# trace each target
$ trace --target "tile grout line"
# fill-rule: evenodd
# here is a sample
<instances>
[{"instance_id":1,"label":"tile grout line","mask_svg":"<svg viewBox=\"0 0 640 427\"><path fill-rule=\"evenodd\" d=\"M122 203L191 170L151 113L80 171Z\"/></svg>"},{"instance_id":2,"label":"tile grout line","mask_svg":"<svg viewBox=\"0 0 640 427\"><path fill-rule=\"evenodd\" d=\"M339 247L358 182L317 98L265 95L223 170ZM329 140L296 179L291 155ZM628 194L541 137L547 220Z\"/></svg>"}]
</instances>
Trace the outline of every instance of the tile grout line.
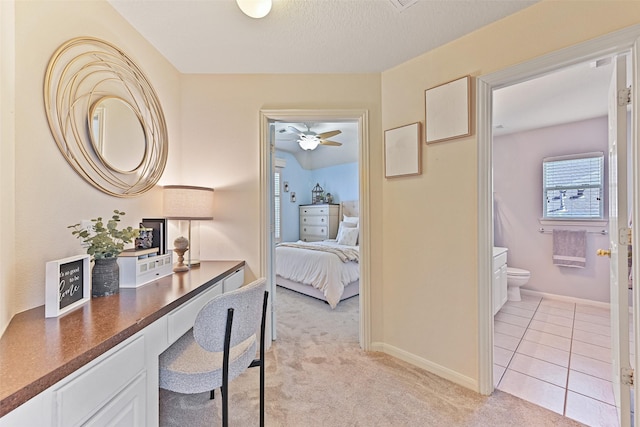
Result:
<instances>
[{"instance_id":1,"label":"tile grout line","mask_svg":"<svg viewBox=\"0 0 640 427\"><path fill-rule=\"evenodd\" d=\"M573 315L571 331L571 336L569 352L569 357L567 369L567 375L565 387L565 394L563 410L563 416L567 417L566 416L567 406L569 387L568 388L570 374L571 370L571 364L573 352L573 339L575 327L576 304L574 304L573 309Z\"/></svg>"}]
</instances>

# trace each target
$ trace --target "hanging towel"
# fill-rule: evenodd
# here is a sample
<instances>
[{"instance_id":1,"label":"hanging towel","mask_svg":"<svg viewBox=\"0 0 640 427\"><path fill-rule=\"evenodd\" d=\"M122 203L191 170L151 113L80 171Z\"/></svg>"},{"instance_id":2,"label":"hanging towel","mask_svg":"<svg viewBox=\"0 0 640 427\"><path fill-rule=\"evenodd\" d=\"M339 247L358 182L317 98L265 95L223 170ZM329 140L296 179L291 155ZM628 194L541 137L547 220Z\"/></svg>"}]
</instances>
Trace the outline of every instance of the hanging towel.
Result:
<instances>
[{"instance_id":1,"label":"hanging towel","mask_svg":"<svg viewBox=\"0 0 640 427\"><path fill-rule=\"evenodd\" d=\"M586 230L580 230L576 231L568 230L559 230L553 229L553 261L554 265L578 268L584 268L586 264Z\"/></svg>"}]
</instances>

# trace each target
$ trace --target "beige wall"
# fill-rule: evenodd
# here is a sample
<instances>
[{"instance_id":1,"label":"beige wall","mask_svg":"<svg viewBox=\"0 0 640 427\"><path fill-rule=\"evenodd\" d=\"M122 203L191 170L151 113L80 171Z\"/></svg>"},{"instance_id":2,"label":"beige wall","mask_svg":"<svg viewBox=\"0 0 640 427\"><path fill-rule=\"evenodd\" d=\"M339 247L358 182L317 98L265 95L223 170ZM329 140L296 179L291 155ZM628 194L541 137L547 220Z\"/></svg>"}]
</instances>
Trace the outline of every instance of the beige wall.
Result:
<instances>
[{"instance_id":1,"label":"beige wall","mask_svg":"<svg viewBox=\"0 0 640 427\"><path fill-rule=\"evenodd\" d=\"M383 306L382 319L383 331L381 348L426 366L453 373L457 380L472 386L477 386L478 375L477 204L477 140L475 136L425 146L423 153L423 172L421 176L373 182L372 187L382 186L383 212L383 274L381 283ZM478 76L502 69L536 57L640 22L640 2L588 1L544 1L523 11L401 65L382 74L382 127L386 129L413 122L424 121L424 90L465 75Z\"/></svg>"},{"instance_id":2,"label":"beige wall","mask_svg":"<svg viewBox=\"0 0 640 427\"><path fill-rule=\"evenodd\" d=\"M2 305L0 331L4 330L7 320L15 313L44 304L45 262L85 252L66 227L83 219L110 215L115 208L127 212L123 222L127 225L135 225L144 215L161 215L159 192L155 189L140 198L122 199L103 194L82 180L67 163L57 147L48 128L43 99L43 81L48 62L57 47L70 38L87 35L98 37L113 43L132 57L145 72L157 91L166 116L170 142L169 164L165 176L177 175L177 166L180 141L179 100L179 73L107 3L100 1L18 1L15 5L15 50L16 54L15 93L15 140L2 134L3 159L9 145L15 152L15 187L5 186L4 175L2 183L2 229L3 243L15 231L15 239L10 239L14 262L2 260L2 283L0 290ZM16 196L13 213L10 201L14 190ZM15 226L5 220L15 214ZM3 123L7 118L3 103Z\"/></svg>"},{"instance_id":3,"label":"beige wall","mask_svg":"<svg viewBox=\"0 0 640 427\"><path fill-rule=\"evenodd\" d=\"M182 170L185 184L210 186L215 188L215 220L201 225L201 259L246 259L249 273L252 277L259 272L260 183L259 178L260 147L259 110L264 109L368 109L371 133L370 172L373 181L380 182L381 178L380 91L380 78L379 74L349 75L310 74L306 75L184 75L182 79L182 113L183 139ZM379 189L373 189L375 203L372 215L374 229L380 230L380 200ZM372 246L381 247L378 233L372 240ZM373 263L379 269L379 259Z\"/></svg>"}]
</instances>

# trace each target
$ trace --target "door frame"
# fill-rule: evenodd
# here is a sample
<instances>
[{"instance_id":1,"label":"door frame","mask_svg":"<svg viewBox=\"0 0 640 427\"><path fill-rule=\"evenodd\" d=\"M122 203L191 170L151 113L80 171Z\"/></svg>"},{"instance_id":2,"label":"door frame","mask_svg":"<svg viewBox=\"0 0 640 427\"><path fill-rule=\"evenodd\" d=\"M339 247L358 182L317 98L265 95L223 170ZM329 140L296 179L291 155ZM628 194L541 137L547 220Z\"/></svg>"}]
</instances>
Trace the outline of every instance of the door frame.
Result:
<instances>
[{"instance_id":1,"label":"door frame","mask_svg":"<svg viewBox=\"0 0 640 427\"><path fill-rule=\"evenodd\" d=\"M579 63L597 59L603 56L629 51L632 53L633 68L632 83L632 134L631 151L633 158L633 201L640 202L640 165L638 139L638 127L640 114L640 95L638 89L638 64L640 50L637 41L640 36L640 25L635 25L589 41L553 52L532 60L495 72L478 77L476 81L478 152L478 326L479 393L489 395L494 391L493 378L493 364L492 259L493 229L492 124L492 90L518 83ZM640 356L638 352L639 330L638 310L634 310L635 358L635 367L639 366ZM640 224L640 210L634 202L632 216L634 224ZM633 241L639 241L640 227L633 227L632 236ZM633 296L634 307L638 307L640 293L634 287ZM640 263L635 262L633 266L634 277L640 277ZM635 393L635 407L640 407L640 393Z\"/></svg>"},{"instance_id":2,"label":"door frame","mask_svg":"<svg viewBox=\"0 0 640 427\"><path fill-rule=\"evenodd\" d=\"M262 109L260 113L260 275L267 278L267 289L275 290L275 284L272 280L275 262L272 255L273 235L270 222L273 202L270 196L273 183L271 168L274 155L271 147L270 124L275 121L294 122L324 121L329 122L354 121L358 123L358 147L360 234L360 254L359 339L360 347L367 352L371 346L370 279L370 213L369 173L370 167L369 144L369 129L368 110L360 109L337 110L331 109L294 109L272 110ZM270 345L275 324L268 323L267 341ZM270 305L274 292L270 292Z\"/></svg>"}]
</instances>

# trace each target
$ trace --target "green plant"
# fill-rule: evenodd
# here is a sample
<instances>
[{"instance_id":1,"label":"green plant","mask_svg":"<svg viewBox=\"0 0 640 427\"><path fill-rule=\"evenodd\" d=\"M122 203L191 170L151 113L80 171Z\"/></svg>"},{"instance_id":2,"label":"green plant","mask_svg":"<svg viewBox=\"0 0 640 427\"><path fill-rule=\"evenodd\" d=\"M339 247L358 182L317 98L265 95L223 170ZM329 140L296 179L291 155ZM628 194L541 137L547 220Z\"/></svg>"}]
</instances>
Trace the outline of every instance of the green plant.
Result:
<instances>
[{"instance_id":1,"label":"green plant","mask_svg":"<svg viewBox=\"0 0 640 427\"><path fill-rule=\"evenodd\" d=\"M85 228L81 228L81 224L75 224L67 227L73 229L72 234L82 241L87 247L87 253L96 259L115 258L124 250L124 245L133 241L139 234L139 229L135 229L130 226L119 230L118 225L121 216L125 215L125 212L114 210L113 216L105 223L101 217L90 220L93 224L93 230L89 230Z\"/></svg>"}]
</instances>

